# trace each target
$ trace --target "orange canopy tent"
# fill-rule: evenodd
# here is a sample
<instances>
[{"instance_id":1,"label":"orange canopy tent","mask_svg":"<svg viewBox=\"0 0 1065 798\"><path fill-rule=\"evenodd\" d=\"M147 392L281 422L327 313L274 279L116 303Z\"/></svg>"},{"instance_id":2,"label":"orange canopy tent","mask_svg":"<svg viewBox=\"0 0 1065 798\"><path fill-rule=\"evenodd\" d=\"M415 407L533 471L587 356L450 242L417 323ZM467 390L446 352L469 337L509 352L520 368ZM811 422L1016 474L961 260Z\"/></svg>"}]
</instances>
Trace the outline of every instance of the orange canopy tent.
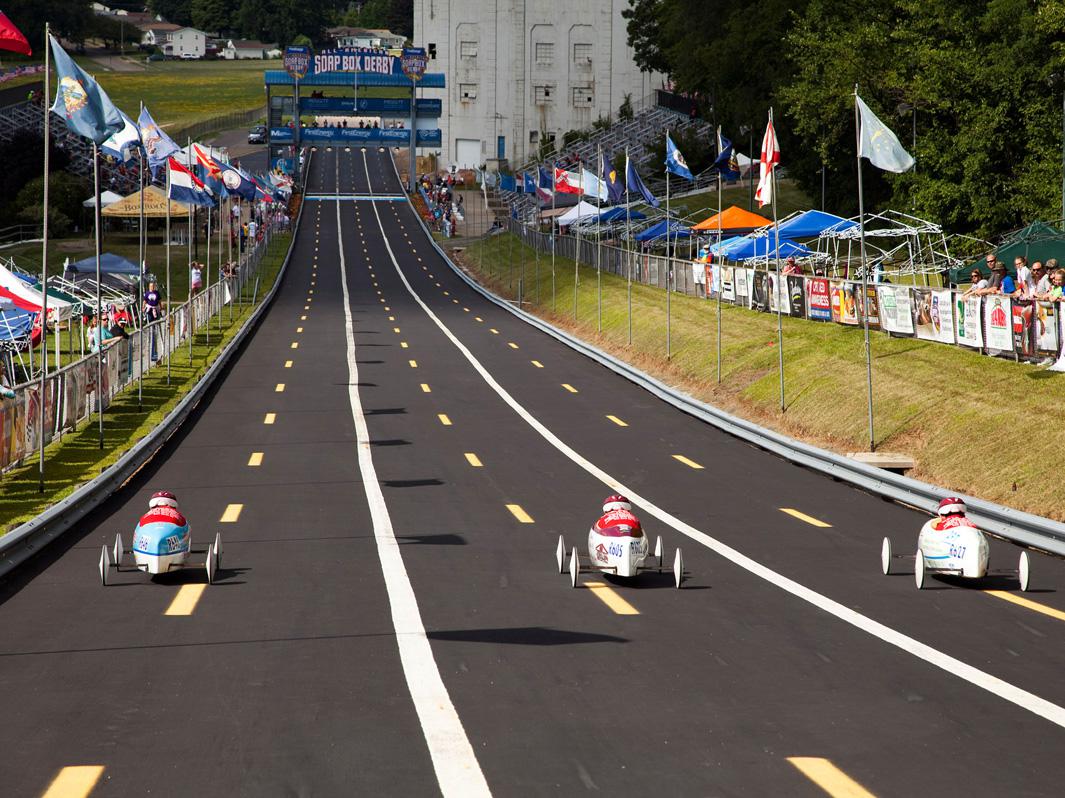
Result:
<instances>
[{"instance_id":1,"label":"orange canopy tent","mask_svg":"<svg viewBox=\"0 0 1065 798\"><path fill-rule=\"evenodd\" d=\"M721 231L733 234L749 232L773 224L770 220L759 215L745 210L733 205L724 210L719 214L715 214L692 227L692 231L715 231L719 229L719 222Z\"/></svg>"}]
</instances>

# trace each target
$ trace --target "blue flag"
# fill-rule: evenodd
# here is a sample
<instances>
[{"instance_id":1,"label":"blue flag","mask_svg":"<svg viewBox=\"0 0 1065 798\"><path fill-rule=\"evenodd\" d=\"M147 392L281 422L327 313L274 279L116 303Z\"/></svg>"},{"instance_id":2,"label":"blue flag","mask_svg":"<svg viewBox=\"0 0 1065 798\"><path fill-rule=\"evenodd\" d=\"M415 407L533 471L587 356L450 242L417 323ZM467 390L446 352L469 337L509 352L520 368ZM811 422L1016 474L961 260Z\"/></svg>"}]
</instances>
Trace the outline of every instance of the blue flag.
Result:
<instances>
[{"instance_id":1,"label":"blue flag","mask_svg":"<svg viewBox=\"0 0 1065 798\"><path fill-rule=\"evenodd\" d=\"M612 165L604 151L602 158L601 172L603 176L603 181L607 190L608 199L611 204L618 204L622 202L624 190L622 185L616 168Z\"/></svg>"},{"instance_id":2,"label":"blue flag","mask_svg":"<svg viewBox=\"0 0 1065 798\"><path fill-rule=\"evenodd\" d=\"M544 166L539 166L539 187L543 189L552 190L554 189L552 172Z\"/></svg>"},{"instance_id":3,"label":"blue flag","mask_svg":"<svg viewBox=\"0 0 1065 798\"><path fill-rule=\"evenodd\" d=\"M660 206L660 202L648 189L643 182L631 160L627 158L626 171L626 183L628 191L637 193L650 205L656 208Z\"/></svg>"},{"instance_id":4,"label":"blue flag","mask_svg":"<svg viewBox=\"0 0 1065 798\"><path fill-rule=\"evenodd\" d=\"M103 153L112 157L124 164L128 163L133 160L140 146L140 137L138 128L126 114L120 111L124 124L124 128L110 137L99 146Z\"/></svg>"},{"instance_id":5,"label":"blue flag","mask_svg":"<svg viewBox=\"0 0 1065 798\"><path fill-rule=\"evenodd\" d=\"M736 159L732 142L723 136L719 125L717 132L717 139L718 155L712 167L717 169L724 180L729 181L738 179L740 175L738 160Z\"/></svg>"},{"instance_id":6,"label":"blue flag","mask_svg":"<svg viewBox=\"0 0 1065 798\"><path fill-rule=\"evenodd\" d=\"M536 190L536 182L532 174L527 172L523 174L524 180L524 193L535 194Z\"/></svg>"},{"instance_id":7,"label":"blue flag","mask_svg":"<svg viewBox=\"0 0 1065 798\"><path fill-rule=\"evenodd\" d=\"M54 37L49 36L53 54L58 81L56 97L50 112L63 117L69 129L76 134L92 140L99 145L124 128L124 122L120 112L100 86L69 57Z\"/></svg>"},{"instance_id":8,"label":"blue flag","mask_svg":"<svg viewBox=\"0 0 1065 798\"><path fill-rule=\"evenodd\" d=\"M141 139L149 165L153 171L166 163L170 156L180 151L179 147L156 125L147 108L143 107L138 118L138 126L140 131Z\"/></svg>"},{"instance_id":9,"label":"blue flag","mask_svg":"<svg viewBox=\"0 0 1065 798\"><path fill-rule=\"evenodd\" d=\"M694 178L687 165L681 153L676 147L667 132L666 137L666 156L665 163L667 171L694 182Z\"/></svg>"},{"instance_id":10,"label":"blue flag","mask_svg":"<svg viewBox=\"0 0 1065 798\"><path fill-rule=\"evenodd\" d=\"M503 191L513 192L517 192L517 184L514 176L512 175L500 174L499 188Z\"/></svg>"}]
</instances>

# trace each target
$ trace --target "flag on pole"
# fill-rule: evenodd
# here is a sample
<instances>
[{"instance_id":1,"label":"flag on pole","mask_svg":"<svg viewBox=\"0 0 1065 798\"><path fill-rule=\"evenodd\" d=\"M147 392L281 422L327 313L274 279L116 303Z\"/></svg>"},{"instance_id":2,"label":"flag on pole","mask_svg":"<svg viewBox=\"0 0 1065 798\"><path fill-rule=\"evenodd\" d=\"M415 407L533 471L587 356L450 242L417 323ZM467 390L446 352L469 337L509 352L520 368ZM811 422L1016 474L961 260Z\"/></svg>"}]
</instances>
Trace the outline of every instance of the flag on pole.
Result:
<instances>
[{"instance_id":1,"label":"flag on pole","mask_svg":"<svg viewBox=\"0 0 1065 798\"><path fill-rule=\"evenodd\" d=\"M740 175L740 166L731 141L722 135L720 125L717 129L717 144L718 154L713 165L718 171L723 180L729 181L737 179Z\"/></svg>"},{"instance_id":2,"label":"flag on pole","mask_svg":"<svg viewBox=\"0 0 1065 798\"><path fill-rule=\"evenodd\" d=\"M592 196L604 201L607 199L607 191L605 185L596 174L582 167L581 174L581 185L582 193L587 196Z\"/></svg>"},{"instance_id":3,"label":"flag on pole","mask_svg":"<svg viewBox=\"0 0 1065 798\"><path fill-rule=\"evenodd\" d=\"M612 165L605 152L601 154L602 160L601 171L604 176L604 181L607 192L609 202L612 204L620 204L623 198L624 190L618 175L617 169Z\"/></svg>"},{"instance_id":4,"label":"flag on pole","mask_svg":"<svg viewBox=\"0 0 1065 798\"><path fill-rule=\"evenodd\" d=\"M539 180L539 188L551 191L553 192L553 182L552 173L545 166L540 166L538 170Z\"/></svg>"},{"instance_id":5,"label":"flag on pole","mask_svg":"<svg viewBox=\"0 0 1065 798\"><path fill-rule=\"evenodd\" d=\"M666 153L665 164L667 171L694 182L694 177L690 171L683 156L672 141L668 133L666 135Z\"/></svg>"},{"instance_id":6,"label":"flag on pole","mask_svg":"<svg viewBox=\"0 0 1065 798\"><path fill-rule=\"evenodd\" d=\"M897 137L869 108L856 93L855 98L860 114L859 157L867 157L873 165L883 170L898 173L904 172L913 167L915 160L903 147Z\"/></svg>"},{"instance_id":7,"label":"flag on pole","mask_svg":"<svg viewBox=\"0 0 1065 798\"><path fill-rule=\"evenodd\" d=\"M643 198L646 203L656 208L660 207L660 202L649 190L643 182L630 158L626 157L626 184L629 191L639 194Z\"/></svg>"},{"instance_id":8,"label":"flag on pole","mask_svg":"<svg viewBox=\"0 0 1065 798\"><path fill-rule=\"evenodd\" d=\"M167 162L169 169L169 198L188 205L197 205L206 206L213 205L213 201L204 183L193 174L191 170L171 156Z\"/></svg>"},{"instance_id":9,"label":"flag on pole","mask_svg":"<svg viewBox=\"0 0 1065 798\"><path fill-rule=\"evenodd\" d=\"M134 122L123 112L119 111L124 123L124 127L109 138L100 145L101 151L124 164L128 163L134 159L135 152L141 143L139 130Z\"/></svg>"},{"instance_id":10,"label":"flag on pole","mask_svg":"<svg viewBox=\"0 0 1065 798\"><path fill-rule=\"evenodd\" d=\"M0 12L0 49L16 52L28 56L33 54L27 39L22 33L9 19L1 10Z\"/></svg>"},{"instance_id":11,"label":"flag on pole","mask_svg":"<svg viewBox=\"0 0 1065 798\"><path fill-rule=\"evenodd\" d=\"M181 150L172 139L157 126L146 107L143 107L138 118L138 124L142 143L144 147L148 163L153 171L166 163L168 158Z\"/></svg>"},{"instance_id":12,"label":"flag on pole","mask_svg":"<svg viewBox=\"0 0 1065 798\"><path fill-rule=\"evenodd\" d=\"M523 176L524 193L535 194L536 192L536 180L532 173L526 172Z\"/></svg>"},{"instance_id":13,"label":"flag on pole","mask_svg":"<svg viewBox=\"0 0 1065 798\"><path fill-rule=\"evenodd\" d=\"M755 197L761 207L772 202L772 173L774 168L781 163L780 151L773 124L771 111L762 145L760 165L760 179L755 193Z\"/></svg>"},{"instance_id":14,"label":"flag on pole","mask_svg":"<svg viewBox=\"0 0 1065 798\"><path fill-rule=\"evenodd\" d=\"M69 129L76 134L92 140L99 145L123 128L124 123L120 112L100 86L70 58L54 37L49 36L58 80L57 91L51 112L64 118Z\"/></svg>"},{"instance_id":15,"label":"flag on pole","mask_svg":"<svg viewBox=\"0 0 1065 798\"><path fill-rule=\"evenodd\" d=\"M570 193L580 195L582 192L582 182L579 174L555 167L554 171L555 179L555 190L564 193Z\"/></svg>"}]
</instances>

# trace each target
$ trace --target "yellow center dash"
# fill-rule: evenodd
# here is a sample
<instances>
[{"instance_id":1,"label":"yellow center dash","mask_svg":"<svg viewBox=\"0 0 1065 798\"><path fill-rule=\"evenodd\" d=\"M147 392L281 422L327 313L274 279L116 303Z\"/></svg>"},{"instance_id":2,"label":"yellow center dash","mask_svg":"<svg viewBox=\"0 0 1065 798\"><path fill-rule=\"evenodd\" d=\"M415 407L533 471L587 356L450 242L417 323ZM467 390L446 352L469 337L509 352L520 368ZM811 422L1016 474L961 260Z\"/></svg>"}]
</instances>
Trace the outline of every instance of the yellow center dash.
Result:
<instances>
[{"instance_id":1,"label":"yellow center dash","mask_svg":"<svg viewBox=\"0 0 1065 798\"><path fill-rule=\"evenodd\" d=\"M533 519L519 504L507 504L506 507L519 522L529 524L534 523Z\"/></svg>"},{"instance_id":2,"label":"yellow center dash","mask_svg":"<svg viewBox=\"0 0 1065 798\"><path fill-rule=\"evenodd\" d=\"M873 794L837 767L828 759L812 757L788 757L788 761L794 766L805 776L816 784L829 795L835 798L874 798Z\"/></svg>"},{"instance_id":3,"label":"yellow center dash","mask_svg":"<svg viewBox=\"0 0 1065 798\"><path fill-rule=\"evenodd\" d=\"M626 427L629 425L619 418L613 415L607 415L606 418L615 424L621 427Z\"/></svg>"},{"instance_id":4,"label":"yellow center dash","mask_svg":"<svg viewBox=\"0 0 1065 798\"><path fill-rule=\"evenodd\" d=\"M97 765L83 765L79 766L70 766L62 768L44 793L43 798L86 798L91 792L104 772L104 767Z\"/></svg>"},{"instance_id":5,"label":"yellow center dash","mask_svg":"<svg viewBox=\"0 0 1065 798\"><path fill-rule=\"evenodd\" d=\"M620 615L639 615L638 610L623 598L614 590L603 582L587 582L584 586L588 589L614 612Z\"/></svg>"},{"instance_id":6,"label":"yellow center dash","mask_svg":"<svg viewBox=\"0 0 1065 798\"><path fill-rule=\"evenodd\" d=\"M830 528L831 525L813 517L791 508L778 508L783 512L804 522L813 526L821 528Z\"/></svg>"},{"instance_id":7,"label":"yellow center dash","mask_svg":"<svg viewBox=\"0 0 1065 798\"><path fill-rule=\"evenodd\" d=\"M686 465L695 470L703 470L704 466L682 455L675 454L671 456L679 462Z\"/></svg>"},{"instance_id":8,"label":"yellow center dash","mask_svg":"<svg viewBox=\"0 0 1065 798\"><path fill-rule=\"evenodd\" d=\"M206 584L188 584L181 587L164 614L168 616L187 616L192 614L206 587Z\"/></svg>"}]
</instances>

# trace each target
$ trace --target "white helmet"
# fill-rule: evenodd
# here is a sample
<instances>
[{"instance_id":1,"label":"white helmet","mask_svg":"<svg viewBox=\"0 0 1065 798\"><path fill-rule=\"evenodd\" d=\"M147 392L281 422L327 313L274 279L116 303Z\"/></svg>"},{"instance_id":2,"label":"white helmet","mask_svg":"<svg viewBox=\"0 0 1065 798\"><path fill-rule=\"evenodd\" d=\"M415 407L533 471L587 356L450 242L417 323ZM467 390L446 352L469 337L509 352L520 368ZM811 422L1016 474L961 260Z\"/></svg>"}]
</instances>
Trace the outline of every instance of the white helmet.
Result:
<instances>
[{"instance_id":1,"label":"white helmet","mask_svg":"<svg viewBox=\"0 0 1065 798\"><path fill-rule=\"evenodd\" d=\"M170 507L174 509L178 509L178 503L175 495L166 491L159 491L152 495L149 502L149 509L153 509L162 506Z\"/></svg>"}]
</instances>

